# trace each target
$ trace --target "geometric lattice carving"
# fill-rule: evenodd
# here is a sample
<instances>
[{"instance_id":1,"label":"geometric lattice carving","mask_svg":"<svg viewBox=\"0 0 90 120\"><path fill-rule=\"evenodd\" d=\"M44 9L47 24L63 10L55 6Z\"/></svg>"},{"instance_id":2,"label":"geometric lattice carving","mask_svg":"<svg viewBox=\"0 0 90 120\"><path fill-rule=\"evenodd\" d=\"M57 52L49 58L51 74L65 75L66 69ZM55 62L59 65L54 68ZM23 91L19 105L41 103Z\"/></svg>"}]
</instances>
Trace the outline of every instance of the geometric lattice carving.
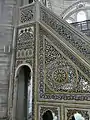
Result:
<instances>
[{"instance_id":1,"label":"geometric lattice carving","mask_svg":"<svg viewBox=\"0 0 90 120\"><path fill-rule=\"evenodd\" d=\"M45 64L46 62L45 67L46 65L45 70L46 71L45 74L46 77L45 82L49 88L55 91L60 92L64 91L65 92L71 90L69 91L75 90L75 86L77 81L77 74L75 69L73 65L71 65L71 63L59 52L49 43L45 40ZM48 62L48 66L47 64Z\"/></svg>"},{"instance_id":2,"label":"geometric lattice carving","mask_svg":"<svg viewBox=\"0 0 90 120\"><path fill-rule=\"evenodd\" d=\"M87 92L88 93L89 92L90 94L90 81L88 80L78 71L78 82L77 87L79 92L80 90L83 94L83 92Z\"/></svg>"},{"instance_id":3,"label":"geometric lattice carving","mask_svg":"<svg viewBox=\"0 0 90 120\"><path fill-rule=\"evenodd\" d=\"M36 10L35 9L35 5L30 5L32 6L21 8L20 11L20 22L22 23L27 22L31 22L29 21L34 20L35 16L35 12Z\"/></svg>"},{"instance_id":4,"label":"geometric lattice carving","mask_svg":"<svg viewBox=\"0 0 90 120\"><path fill-rule=\"evenodd\" d=\"M82 67L83 64L80 64L81 66L80 68L78 65L79 65L80 61L72 54L62 45L48 33L41 28L40 29L40 37L39 48L39 52L38 75L39 76L38 79L40 80L39 83L39 99L58 100L79 100L81 101L86 100L90 100L90 86L89 79L88 79L89 74L86 75L88 75L86 78L84 72L85 69L82 69ZM68 55L71 54L72 56L72 58ZM77 61L77 62L73 60L77 59ZM79 67L79 69L77 68ZM81 68L81 72L80 70ZM82 83L82 87L81 85ZM82 94L83 93L85 94Z\"/></svg>"},{"instance_id":5,"label":"geometric lattice carving","mask_svg":"<svg viewBox=\"0 0 90 120\"><path fill-rule=\"evenodd\" d=\"M75 93L82 92L80 93L85 92L90 92L90 85L86 78L80 74L80 72L77 73L77 71L74 66L73 66L71 62L69 62L64 56L66 55L63 55L59 52L45 39L44 41L45 45L44 44L45 53L44 51L45 55L45 81L46 87L47 85L49 89L58 92L77 92Z\"/></svg>"},{"instance_id":6,"label":"geometric lattice carving","mask_svg":"<svg viewBox=\"0 0 90 120\"><path fill-rule=\"evenodd\" d=\"M53 44L57 46L57 48L61 50L73 63L81 69L81 72L82 70L84 74L85 73L90 79L90 70L86 65L85 67L85 63L84 65L80 60L81 59L79 59L73 54L71 53L73 52L71 52L67 49L59 42L57 41L59 40L55 40L54 37L53 37L45 31L42 30L42 27L41 30L40 34L44 35L43 34L46 36L48 37L46 38L49 38L53 43ZM43 36L42 35L42 37L43 37Z\"/></svg>"}]
</instances>

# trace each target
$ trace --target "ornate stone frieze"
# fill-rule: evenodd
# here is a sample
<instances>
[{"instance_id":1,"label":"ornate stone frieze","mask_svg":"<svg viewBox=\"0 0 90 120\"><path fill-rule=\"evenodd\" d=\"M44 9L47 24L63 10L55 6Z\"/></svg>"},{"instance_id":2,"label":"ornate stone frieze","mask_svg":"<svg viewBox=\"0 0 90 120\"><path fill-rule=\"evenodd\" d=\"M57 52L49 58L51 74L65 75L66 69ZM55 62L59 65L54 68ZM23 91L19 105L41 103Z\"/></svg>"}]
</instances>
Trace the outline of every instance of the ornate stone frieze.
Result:
<instances>
[{"instance_id":1,"label":"ornate stone frieze","mask_svg":"<svg viewBox=\"0 0 90 120\"><path fill-rule=\"evenodd\" d=\"M67 29L67 27L64 23L59 20L60 19L55 18L53 14L51 14L45 10L43 10L45 9L41 7L40 10L41 8L40 13L40 17L41 21L45 22L47 25L48 25L55 31L60 35L67 41L65 42L68 42L74 47L82 54L84 55L84 57L88 59L89 61L90 59L90 47L89 43L85 42L83 38L79 35L78 35L68 27Z\"/></svg>"},{"instance_id":2,"label":"ornate stone frieze","mask_svg":"<svg viewBox=\"0 0 90 120\"><path fill-rule=\"evenodd\" d=\"M35 19L35 14L36 10L35 5L36 4L31 5L24 7L20 8L20 23L29 22Z\"/></svg>"},{"instance_id":3,"label":"ornate stone frieze","mask_svg":"<svg viewBox=\"0 0 90 120\"><path fill-rule=\"evenodd\" d=\"M53 37L48 33L41 28L40 29L40 33L39 50L39 57L38 62L39 60L38 67L38 71L39 95L39 99L44 100L44 99L49 100L70 100L78 100L82 101L86 100L90 100L90 85L89 81L85 78L84 74L86 74L88 78L90 75L86 72L85 71L86 68L89 72L90 74L90 70L82 63L81 63L79 59L77 58L67 49L59 42ZM79 70L80 68L83 73L83 76L82 74ZM82 87L79 86L82 85ZM80 62L80 67L79 65ZM76 67L77 66L79 67ZM85 94L82 94L83 93Z\"/></svg>"}]
</instances>

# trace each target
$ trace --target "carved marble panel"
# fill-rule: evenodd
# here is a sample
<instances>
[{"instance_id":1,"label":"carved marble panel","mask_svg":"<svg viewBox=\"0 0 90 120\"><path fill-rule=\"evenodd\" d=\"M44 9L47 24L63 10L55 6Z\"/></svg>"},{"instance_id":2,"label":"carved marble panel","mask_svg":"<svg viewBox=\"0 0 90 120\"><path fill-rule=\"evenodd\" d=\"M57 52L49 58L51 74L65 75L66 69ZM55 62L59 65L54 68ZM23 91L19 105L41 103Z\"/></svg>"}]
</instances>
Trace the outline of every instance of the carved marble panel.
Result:
<instances>
[{"instance_id":1,"label":"carved marble panel","mask_svg":"<svg viewBox=\"0 0 90 120\"><path fill-rule=\"evenodd\" d=\"M24 7L20 8L20 23L29 22L35 19L36 8L34 3L33 5L31 5Z\"/></svg>"},{"instance_id":2,"label":"carved marble panel","mask_svg":"<svg viewBox=\"0 0 90 120\"><path fill-rule=\"evenodd\" d=\"M44 43L45 51L45 69L44 67L45 71L45 85L49 88L55 92L55 91L58 92L64 92L71 91L75 90L75 88L77 84L77 72L75 68L66 58L51 45L50 44L47 39L48 38L44 39L45 45Z\"/></svg>"},{"instance_id":3,"label":"carved marble panel","mask_svg":"<svg viewBox=\"0 0 90 120\"><path fill-rule=\"evenodd\" d=\"M38 68L38 77L39 83L38 81L39 87L39 99L42 100L63 100L78 100L82 101L86 100L90 100L90 89L89 74L85 72L85 68L89 71L90 71L85 65L81 63L79 59L77 58L67 49L57 40L48 33L41 28L40 29L40 33L39 50ZM80 66L79 64L80 62Z\"/></svg>"}]
</instances>

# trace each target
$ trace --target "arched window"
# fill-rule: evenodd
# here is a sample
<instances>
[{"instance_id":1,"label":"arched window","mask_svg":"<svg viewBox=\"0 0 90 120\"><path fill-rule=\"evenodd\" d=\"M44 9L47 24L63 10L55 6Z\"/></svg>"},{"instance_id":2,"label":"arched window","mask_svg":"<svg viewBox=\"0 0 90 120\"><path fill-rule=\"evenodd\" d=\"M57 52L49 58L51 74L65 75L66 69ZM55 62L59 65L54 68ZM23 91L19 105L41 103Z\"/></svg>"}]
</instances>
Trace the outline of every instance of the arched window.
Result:
<instances>
[{"instance_id":1,"label":"arched window","mask_svg":"<svg viewBox=\"0 0 90 120\"><path fill-rule=\"evenodd\" d=\"M83 11L81 11L77 13L77 22L84 21L86 20L86 13Z\"/></svg>"}]
</instances>

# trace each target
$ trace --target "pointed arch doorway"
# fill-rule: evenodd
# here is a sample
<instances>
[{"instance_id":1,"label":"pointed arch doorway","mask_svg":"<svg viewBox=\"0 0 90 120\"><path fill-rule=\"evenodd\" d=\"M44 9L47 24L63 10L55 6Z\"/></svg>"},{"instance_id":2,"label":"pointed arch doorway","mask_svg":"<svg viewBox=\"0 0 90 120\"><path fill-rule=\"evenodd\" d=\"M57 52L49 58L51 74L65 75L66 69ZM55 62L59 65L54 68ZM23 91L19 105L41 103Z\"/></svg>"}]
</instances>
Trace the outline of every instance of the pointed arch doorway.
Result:
<instances>
[{"instance_id":1,"label":"pointed arch doorway","mask_svg":"<svg viewBox=\"0 0 90 120\"><path fill-rule=\"evenodd\" d=\"M27 120L29 119L27 118L32 116L32 71L30 67L26 65L21 65L17 70L16 74L18 82L17 90L17 94L16 109L16 120Z\"/></svg>"}]
</instances>

